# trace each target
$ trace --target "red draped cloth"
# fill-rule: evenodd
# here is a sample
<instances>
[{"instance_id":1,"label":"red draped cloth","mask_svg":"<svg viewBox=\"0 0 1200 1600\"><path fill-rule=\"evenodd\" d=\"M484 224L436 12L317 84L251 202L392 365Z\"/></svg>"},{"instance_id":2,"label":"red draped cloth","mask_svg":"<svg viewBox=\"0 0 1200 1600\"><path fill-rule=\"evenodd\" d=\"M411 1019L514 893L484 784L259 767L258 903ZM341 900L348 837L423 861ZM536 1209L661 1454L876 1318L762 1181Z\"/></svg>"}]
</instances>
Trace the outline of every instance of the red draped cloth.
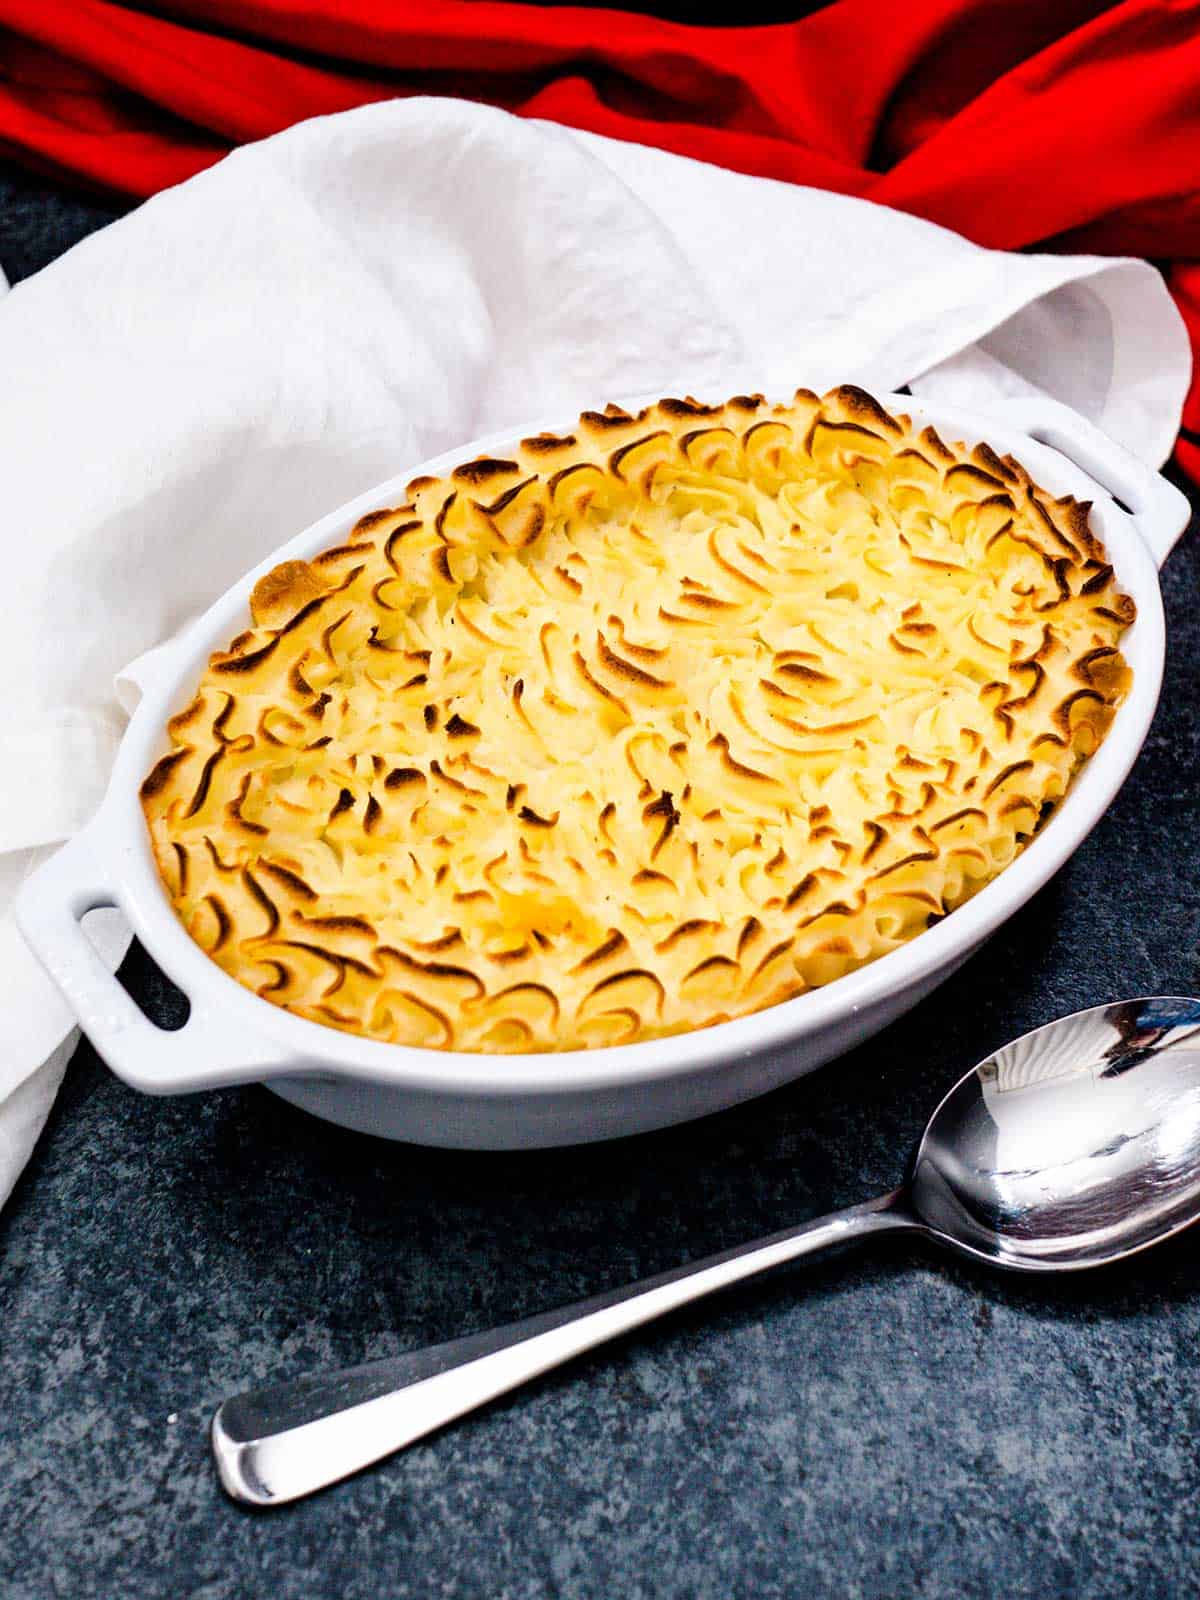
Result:
<instances>
[{"instance_id":1,"label":"red draped cloth","mask_svg":"<svg viewBox=\"0 0 1200 1600\"><path fill-rule=\"evenodd\" d=\"M152 8L107 0L0 0L0 152L41 171L140 198L199 171L239 143L271 134L302 118L393 96L426 93L463 96L757 174L854 194L925 216L986 245L1145 255L1158 262L1200 348L1200 0L848 0L839 0L799 20L765 26L699 28L626 12L489 0L166 0ZM1189 397L1179 456L1200 479L1200 380Z\"/></svg>"}]
</instances>

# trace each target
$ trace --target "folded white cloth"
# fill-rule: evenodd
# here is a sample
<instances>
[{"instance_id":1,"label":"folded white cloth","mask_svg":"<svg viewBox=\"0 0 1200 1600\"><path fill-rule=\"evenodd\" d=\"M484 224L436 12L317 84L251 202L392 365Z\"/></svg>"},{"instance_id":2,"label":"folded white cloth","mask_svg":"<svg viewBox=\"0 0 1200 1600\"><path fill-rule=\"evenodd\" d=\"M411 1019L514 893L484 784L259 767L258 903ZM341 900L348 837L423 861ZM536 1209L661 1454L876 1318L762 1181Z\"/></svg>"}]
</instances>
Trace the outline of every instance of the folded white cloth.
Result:
<instances>
[{"instance_id":1,"label":"folded white cloth","mask_svg":"<svg viewBox=\"0 0 1200 1600\"><path fill-rule=\"evenodd\" d=\"M1174 439L1190 366L1184 329L1157 273L1142 261L990 253L934 225L868 203L763 180L449 99L411 99L315 120L241 151L93 236L0 301L0 360L6 403L0 434L0 473L8 530L0 631L0 1202L8 1194L50 1105L71 1040L71 1014L20 943L5 909L35 850L71 835L98 804L124 720L113 678L126 660L164 639L285 538L369 484L482 432L640 392L725 385L789 392L843 381L915 391L984 408L997 393L1042 388L1069 402L1146 460L1161 462Z\"/></svg>"}]
</instances>

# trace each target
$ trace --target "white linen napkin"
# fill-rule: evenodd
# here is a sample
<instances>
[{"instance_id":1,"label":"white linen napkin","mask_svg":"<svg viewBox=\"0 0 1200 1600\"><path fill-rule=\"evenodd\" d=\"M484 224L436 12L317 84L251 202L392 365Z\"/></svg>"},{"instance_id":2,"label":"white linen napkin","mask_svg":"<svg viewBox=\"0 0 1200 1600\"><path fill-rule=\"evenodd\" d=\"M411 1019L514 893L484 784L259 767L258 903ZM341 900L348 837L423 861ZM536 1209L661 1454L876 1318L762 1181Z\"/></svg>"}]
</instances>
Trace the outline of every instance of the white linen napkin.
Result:
<instances>
[{"instance_id":1,"label":"white linen napkin","mask_svg":"<svg viewBox=\"0 0 1200 1600\"><path fill-rule=\"evenodd\" d=\"M40 849L68 837L97 806L124 721L113 678L126 661L164 639L279 543L350 496L438 451L511 423L575 412L616 395L724 384L788 392L847 380L986 408L997 393L1043 389L1070 403L1143 458L1159 464L1173 443L1189 372L1188 340L1158 274L1143 261L991 253L927 222L856 200L731 173L678 157L449 99L408 99L314 120L239 152L94 235L0 300L0 474L7 527L0 638L0 1204L7 1195L40 1129L74 1039L70 1011L22 945L6 908Z\"/></svg>"}]
</instances>

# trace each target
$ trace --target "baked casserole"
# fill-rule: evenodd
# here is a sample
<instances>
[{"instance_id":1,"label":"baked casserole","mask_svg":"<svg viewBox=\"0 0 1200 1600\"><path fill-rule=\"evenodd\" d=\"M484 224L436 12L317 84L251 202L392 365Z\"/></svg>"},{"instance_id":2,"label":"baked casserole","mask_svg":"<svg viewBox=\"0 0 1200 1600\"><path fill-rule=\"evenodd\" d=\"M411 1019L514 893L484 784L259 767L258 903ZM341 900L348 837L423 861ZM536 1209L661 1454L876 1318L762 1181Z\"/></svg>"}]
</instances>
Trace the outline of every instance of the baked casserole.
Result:
<instances>
[{"instance_id":1,"label":"baked casserole","mask_svg":"<svg viewBox=\"0 0 1200 1600\"><path fill-rule=\"evenodd\" d=\"M211 659L190 704L169 723L171 747L142 784L142 801L162 882L191 937L238 982L299 1016L384 1041L467 1051L524 1052L619 1044L711 1025L791 998L895 949L975 894L1026 846L1105 733L1130 680L1119 642L1134 615L1078 500L1047 495L1012 457L952 444L846 385L820 397L801 389L786 407L743 395L718 406L666 399L633 415L616 407L585 413L571 433L528 437L503 458L483 457L409 484L405 503L367 514L337 548L274 568L253 589L250 627Z\"/></svg>"}]
</instances>

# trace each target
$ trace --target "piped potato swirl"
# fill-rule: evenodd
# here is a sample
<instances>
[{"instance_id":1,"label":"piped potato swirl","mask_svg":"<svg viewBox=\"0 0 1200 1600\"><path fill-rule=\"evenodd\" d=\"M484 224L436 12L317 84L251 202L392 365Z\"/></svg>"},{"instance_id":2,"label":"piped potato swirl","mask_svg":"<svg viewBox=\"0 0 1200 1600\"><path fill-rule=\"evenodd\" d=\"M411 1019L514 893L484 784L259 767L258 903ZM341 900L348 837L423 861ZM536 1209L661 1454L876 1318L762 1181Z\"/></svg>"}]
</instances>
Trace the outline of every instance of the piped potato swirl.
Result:
<instances>
[{"instance_id":1,"label":"piped potato swirl","mask_svg":"<svg viewBox=\"0 0 1200 1600\"><path fill-rule=\"evenodd\" d=\"M1051 498L1012 457L947 443L850 386L777 406L747 395L718 406L666 399L634 416L615 407L584 414L571 434L529 437L502 458L480 458L408 486L405 503L365 515L341 544L306 561L284 561L254 587L251 626L211 659L190 704L169 723L171 747L146 779L141 796L161 877L183 925L213 960L258 995L305 1018L384 1041L465 1051L524 1052L612 1045L709 1025L797 996L899 946L966 901L1020 853L1105 733L1130 678L1118 644L1134 615L1077 500Z\"/></svg>"}]
</instances>

